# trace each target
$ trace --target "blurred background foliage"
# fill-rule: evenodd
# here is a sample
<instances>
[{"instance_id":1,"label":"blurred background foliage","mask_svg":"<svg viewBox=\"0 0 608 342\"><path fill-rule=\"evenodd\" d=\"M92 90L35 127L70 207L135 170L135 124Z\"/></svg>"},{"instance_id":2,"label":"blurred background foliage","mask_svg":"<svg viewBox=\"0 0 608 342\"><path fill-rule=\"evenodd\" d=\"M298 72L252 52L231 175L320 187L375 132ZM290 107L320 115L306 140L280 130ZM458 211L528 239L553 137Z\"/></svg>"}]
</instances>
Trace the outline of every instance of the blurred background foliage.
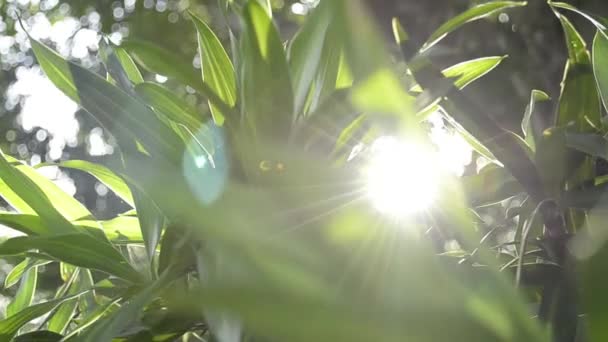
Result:
<instances>
[{"instance_id":1,"label":"blurred background foliage","mask_svg":"<svg viewBox=\"0 0 608 342\"><path fill-rule=\"evenodd\" d=\"M26 30L35 38L47 43L62 55L94 71L103 72L103 66L97 57L99 34L107 35L116 45L127 39L151 41L189 58L188 62L196 68L200 67L195 30L185 12L191 10L209 23L221 39L227 40L225 21L234 26L233 18L224 17L215 0L126 0L122 1L92 0L0 0L0 89L3 95L0 110L0 148L32 165L70 159L84 159L102 163L113 154L117 144L90 116L84 115L49 82L45 82L42 71L36 65L27 36L17 21L20 16ZM567 53L561 26L543 0L531 0L525 9L496 15L465 27L446 38L434 49L431 58L441 67L484 56L509 55L492 74L466 88L465 92L471 95L507 129L519 132L521 119L532 89L542 89L554 99L542 114L548 122L553 116ZM391 34L390 19L396 15L406 27L412 41L419 45L443 22L470 7L484 1L458 0L367 0L368 7L389 40ZM84 173L50 168L48 176L86 205L100 219L113 217L128 207L102 184ZM275 19L285 37L292 36L316 1L272 0ZM199 98L194 90L166 79L163 75L145 74L145 78L163 82L201 112L208 111L206 99ZM608 14L608 3L604 0L581 0L569 2L581 9L602 15ZM573 15L572 20L587 40L591 41L595 29L581 18ZM42 287L54 288L57 284L56 272L40 272ZM5 274L10 268L11 259L7 259L0 270Z\"/></svg>"}]
</instances>

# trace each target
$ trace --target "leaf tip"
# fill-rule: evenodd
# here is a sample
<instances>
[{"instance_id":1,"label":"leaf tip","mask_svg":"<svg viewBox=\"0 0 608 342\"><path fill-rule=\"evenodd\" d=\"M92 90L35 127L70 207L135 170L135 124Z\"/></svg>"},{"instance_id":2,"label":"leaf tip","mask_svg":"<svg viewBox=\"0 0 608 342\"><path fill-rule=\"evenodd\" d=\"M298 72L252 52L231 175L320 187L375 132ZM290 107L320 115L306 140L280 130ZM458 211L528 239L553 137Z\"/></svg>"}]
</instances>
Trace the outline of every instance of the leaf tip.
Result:
<instances>
[{"instance_id":1,"label":"leaf tip","mask_svg":"<svg viewBox=\"0 0 608 342\"><path fill-rule=\"evenodd\" d=\"M398 19L399 18L393 17L392 20L392 26L393 34L395 39L398 44L401 44L409 40L409 37L407 33L403 28L401 24Z\"/></svg>"}]
</instances>

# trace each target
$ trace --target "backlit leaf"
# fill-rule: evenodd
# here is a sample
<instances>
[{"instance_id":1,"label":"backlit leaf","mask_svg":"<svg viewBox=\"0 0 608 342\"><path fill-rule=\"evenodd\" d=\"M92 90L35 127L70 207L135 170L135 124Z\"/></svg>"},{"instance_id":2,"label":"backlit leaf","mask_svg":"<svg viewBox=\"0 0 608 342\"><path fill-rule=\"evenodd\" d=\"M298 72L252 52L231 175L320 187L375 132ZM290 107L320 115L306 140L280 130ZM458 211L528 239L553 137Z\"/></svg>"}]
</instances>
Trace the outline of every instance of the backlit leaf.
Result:
<instances>
[{"instance_id":1,"label":"backlit leaf","mask_svg":"<svg viewBox=\"0 0 608 342\"><path fill-rule=\"evenodd\" d=\"M112 85L97 75L75 64L68 62L49 48L31 38L31 44L41 66L51 81L70 98L78 103L110 131L116 138L124 152L134 151L133 139L137 139L150 154L171 160L181 155L184 146L178 136L168 127L157 118L153 111L120 89Z\"/></svg>"},{"instance_id":2,"label":"backlit leaf","mask_svg":"<svg viewBox=\"0 0 608 342\"><path fill-rule=\"evenodd\" d=\"M16 314L3 320L0 320L0 340L5 341L10 341L11 339L21 327L32 320L41 316L52 310L57 306L65 301L79 296L80 294L75 295L53 300L30 306L22 310Z\"/></svg>"},{"instance_id":3,"label":"backlit leaf","mask_svg":"<svg viewBox=\"0 0 608 342\"><path fill-rule=\"evenodd\" d=\"M6 312L6 318L14 315L20 311L30 306L34 298L35 293L37 284L38 274L38 270L37 266L28 268L28 270L24 272L21 278L19 288L12 302L7 305Z\"/></svg>"},{"instance_id":4,"label":"backlit leaf","mask_svg":"<svg viewBox=\"0 0 608 342\"><path fill-rule=\"evenodd\" d=\"M320 73L322 64L330 63L330 60L335 57L323 56L333 50L338 50L338 62L340 57L340 49L339 42L331 39L328 30L331 25L332 13L332 5L328 2L321 2L308 17L306 21L291 41L288 50L288 57L294 91L294 96L295 112L299 114L304 108L306 100L316 76ZM337 72L337 66L333 66L328 70Z\"/></svg>"},{"instance_id":5,"label":"backlit leaf","mask_svg":"<svg viewBox=\"0 0 608 342\"><path fill-rule=\"evenodd\" d=\"M493 2L484 3L473 7L446 22L442 25L433 33L431 35L423 47L423 51L433 46L447 35L463 25L470 22L481 19L503 10L514 7L519 7L528 5L526 1L491 1Z\"/></svg>"},{"instance_id":6,"label":"backlit leaf","mask_svg":"<svg viewBox=\"0 0 608 342\"><path fill-rule=\"evenodd\" d=\"M66 168L78 170L88 173L92 175L111 190L119 197L128 204L134 207L134 201L130 190L124 180L122 179L112 171L105 166L82 160L68 160L56 164L62 168Z\"/></svg>"},{"instance_id":7,"label":"backlit leaf","mask_svg":"<svg viewBox=\"0 0 608 342\"><path fill-rule=\"evenodd\" d=\"M27 258L21 262L14 267L7 275L4 281L4 288L8 288L16 284L24 273L28 270L33 267L45 265L52 261L47 260Z\"/></svg>"},{"instance_id":8,"label":"backlit leaf","mask_svg":"<svg viewBox=\"0 0 608 342\"><path fill-rule=\"evenodd\" d=\"M487 74L499 65L507 56L493 56L491 57L485 57L462 62L452 66L442 71L443 75L448 78L456 78L454 85L461 90L471 83ZM419 92L421 91L420 87L417 85L410 90Z\"/></svg>"},{"instance_id":9,"label":"backlit leaf","mask_svg":"<svg viewBox=\"0 0 608 342\"><path fill-rule=\"evenodd\" d=\"M190 12L190 14L198 32L198 45L201 61L202 79L226 104L232 107L236 104L236 85L234 69L230 60L220 41L215 34L204 21L197 17L194 13ZM227 113L223 113L210 102L210 107L215 123L221 126Z\"/></svg>"},{"instance_id":10,"label":"backlit leaf","mask_svg":"<svg viewBox=\"0 0 608 342\"><path fill-rule=\"evenodd\" d=\"M128 51L133 58L148 71L175 79L183 84L188 85L197 90L223 112L227 112L232 113L231 107L227 104L199 77L200 73L193 67L191 61L187 60L176 54L152 43L148 42L132 40L127 40L122 43L121 47Z\"/></svg>"},{"instance_id":11,"label":"backlit leaf","mask_svg":"<svg viewBox=\"0 0 608 342\"><path fill-rule=\"evenodd\" d=\"M139 274L130 266L120 253L109 244L85 234L68 234L66 235L58 235L46 237L19 237L8 239L0 245L0 255L13 255L25 252L31 249L37 249L57 259L76 266L95 269L117 276L130 281L137 282L141 279Z\"/></svg>"},{"instance_id":12,"label":"backlit leaf","mask_svg":"<svg viewBox=\"0 0 608 342\"><path fill-rule=\"evenodd\" d=\"M60 212L56 209L55 205L65 205L70 203L54 203L67 197L79 204L76 200L62 191L48 179L34 171L26 174L20 170L27 171L27 167L19 169L9 163L2 153L0 155L0 170L2 178L11 190L21 198L42 218L52 227L54 233L64 233L77 231ZM40 182L47 186L47 193L39 186ZM84 217L90 216L90 214L85 208L83 212ZM41 180L38 183L30 177L35 177L38 176L37 180Z\"/></svg>"},{"instance_id":13,"label":"backlit leaf","mask_svg":"<svg viewBox=\"0 0 608 342\"><path fill-rule=\"evenodd\" d=\"M608 63L606 62L608 59L608 38L603 34L598 31L595 36L593 43L593 68L597 86L605 108L608 110Z\"/></svg>"},{"instance_id":14,"label":"backlit leaf","mask_svg":"<svg viewBox=\"0 0 608 342\"><path fill-rule=\"evenodd\" d=\"M152 260L155 254L156 248L161 236L162 231L165 225L165 217L160 211L157 205L148 197L145 194L135 191L134 196L141 232L150 261Z\"/></svg>"},{"instance_id":15,"label":"backlit leaf","mask_svg":"<svg viewBox=\"0 0 608 342\"><path fill-rule=\"evenodd\" d=\"M546 93L539 90L532 90L529 102L525 110L521 125L522 125L522 131L524 135L526 143L529 145L532 150L535 150L536 142L539 138L537 131L541 130L536 126L535 121L537 118L533 116L538 112L537 105L541 102L545 102L551 99Z\"/></svg>"},{"instance_id":16,"label":"backlit leaf","mask_svg":"<svg viewBox=\"0 0 608 342\"><path fill-rule=\"evenodd\" d=\"M198 129L202 124L204 117L197 109L193 107L163 86L158 85L154 83L145 82L136 86L135 89L138 95L157 111L161 113L174 122L182 124L194 131Z\"/></svg>"},{"instance_id":17,"label":"backlit leaf","mask_svg":"<svg viewBox=\"0 0 608 342\"><path fill-rule=\"evenodd\" d=\"M293 95L287 62L282 43L275 26L272 20L262 6L255 1L249 1L244 8L242 18L244 26L241 38L241 50L243 58L240 62L240 83L242 106L245 118L253 132L254 136L269 138L285 137L291 126L294 112Z\"/></svg>"}]
</instances>

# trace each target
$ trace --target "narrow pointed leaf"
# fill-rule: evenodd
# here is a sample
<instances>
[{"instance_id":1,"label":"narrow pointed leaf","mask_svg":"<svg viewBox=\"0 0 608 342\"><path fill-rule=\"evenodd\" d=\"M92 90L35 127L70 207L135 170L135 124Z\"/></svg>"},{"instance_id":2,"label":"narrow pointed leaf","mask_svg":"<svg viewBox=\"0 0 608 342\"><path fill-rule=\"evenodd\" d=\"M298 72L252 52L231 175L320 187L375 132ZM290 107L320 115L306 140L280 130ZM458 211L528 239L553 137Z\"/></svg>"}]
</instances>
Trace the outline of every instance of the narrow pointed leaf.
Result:
<instances>
[{"instance_id":1,"label":"narrow pointed leaf","mask_svg":"<svg viewBox=\"0 0 608 342\"><path fill-rule=\"evenodd\" d=\"M52 314L47 325L48 330L56 333L63 334L73 317L78 304L79 298L73 298L66 301L59 306ZM84 290L80 285L80 269L76 269L70 277L70 279L64 283L64 287L60 288L59 294L55 297L62 297L66 295L74 295L78 293L82 290Z\"/></svg>"},{"instance_id":2,"label":"narrow pointed leaf","mask_svg":"<svg viewBox=\"0 0 608 342\"><path fill-rule=\"evenodd\" d=\"M589 155L594 157L601 158L608 161L608 140L604 137L598 134L594 134L566 133L566 145L571 148Z\"/></svg>"},{"instance_id":3,"label":"narrow pointed leaf","mask_svg":"<svg viewBox=\"0 0 608 342\"><path fill-rule=\"evenodd\" d=\"M607 111L608 109L608 37L598 31L595 36L593 43L593 69L599 92L605 108Z\"/></svg>"},{"instance_id":4,"label":"narrow pointed leaf","mask_svg":"<svg viewBox=\"0 0 608 342\"><path fill-rule=\"evenodd\" d=\"M16 334L21 327L27 323L51 311L57 306L65 301L78 296L79 294L76 295L65 297L64 298L52 300L27 307L16 314L3 320L0 320L0 340L5 341L10 341L12 337Z\"/></svg>"},{"instance_id":5,"label":"narrow pointed leaf","mask_svg":"<svg viewBox=\"0 0 608 342\"><path fill-rule=\"evenodd\" d=\"M198 47L201 60L202 79L227 105L234 107L236 103L236 83L234 69L229 57L221 43L215 34L204 21L197 17L194 13L190 12L193 21L198 33ZM221 126L227 113L223 113L210 102L210 107L214 121L217 125Z\"/></svg>"},{"instance_id":6,"label":"narrow pointed leaf","mask_svg":"<svg viewBox=\"0 0 608 342\"><path fill-rule=\"evenodd\" d=\"M154 83L145 82L136 86L135 90L138 95L157 111L163 114L169 119L173 121L184 125L194 131L200 127L205 117L196 109L164 87Z\"/></svg>"},{"instance_id":7,"label":"narrow pointed leaf","mask_svg":"<svg viewBox=\"0 0 608 342\"><path fill-rule=\"evenodd\" d=\"M120 47L126 50L134 60L147 70L170 78L174 78L181 83L194 87L202 81L197 77L198 73L190 61L172 52L150 42L131 40L127 40L122 43Z\"/></svg>"},{"instance_id":8,"label":"narrow pointed leaf","mask_svg":"<svg viewBox=\"0 0 608 342\"><path fill-rule=\"evenodd\" d=\"M64 191L52 181L41 174L31 167L22 163L13 163L16 169L26 176L38 186L42 191L51 201L56 210L69 221L79 219L92 217L91 212L81 203L72 196L68 194Z\"/></svg>"},{"instance_id":9,"label":"narrow pointed leaf","mask_svg":"<svg viewBox=\"0 0 608 342\"><path fill-rule=\"evenodd\" d=\"M300 113L303 109L312 84L322 62L324 50L335 48L327 45L328 31L332 18L331 5L327 2L321 2L317 8L309 15L305 23L296 34L289 45L288 54L288 58L294 92L294 107L296 113Z\"/></svg>"},{"instance_id":10,"label":"narrow pointed leaf","mask_svg":"<svg viewBox=\"0 0 608 342\"><path fill-rule=\"evenodd\" d=\"M442 39L448 34L465 24L491 15L503 10L514 7L519 7L528 5L526 1L491 1L493 2L484 3L473 7L446 22L442 25L432 34L424 45L423 50L430 48Z\"/></svg>"},{"instance_id":11,"label":"narrow pointed leaf","mask_svg":"<svg viewBox=\"0 0 608 342\"><path fill-rule=\"evenodd\" d=\"M115 244L130 243L138 243L143 242L143 238L138 217L134 216L119 216L110 220L102 221L77 221L73 223L76 225L86 227L101 225L105 234L110 241Z\"/></svg>"},{"instance_id":12,"label":"narrow pointed leaf","mask_svg":"<svg viewBox=\"0 0 608 342\"><path fill-rule=\"evenodd\" d=\"M21 232L27 235L50 235L57 232L53 231L51 226L37 215L22 214L12 213L0 213L0 223L11 228Z\"/></svg>"},{"instance_id":13,"label":"narrow pointed leaf","mask_svg":"<svg viewBox=\"0 0 608 342\"><path fill-rule=\"evenodd\" d=\"M0 245L0 255L13 255L25 252L31 249L37 249L61 261L77 266L99 270L134 282L140 281L140 276L127 262L120 253L109 244L85 234L68 234L45 237L18 237L7 240Z\"/></svg>"},{"instance_id":14,"label":"narrow pointed leaf","mask_svg":"<svg viewBox=\"0 0 608 342\"><path fill-rule=\"evenodd\" d=\"M601 126L601 105L595 82L589 53L586 48L586 44L581 36L568 19L564 16L556 12L564 30L569 57L565 68L559 104L556 126L563 126L569 124L574 125L575 129L580 132L587 131L592 131Z\"/></svg>"},{"instance_id":15,"label":"narrow pointed leaf","mask_svg":"<svg viewBox=\"0 0 608 342\"><path fill-rule=\"evenodd\" d=\"M139 224L150 262L153 258L165 224L165 218L156 204L148 197L144 194L135 190L134 195L136 207L138 214Z\"/></svg>"},{"instance_id":16,"label":"narrow pointed leaf","mask_svg":"<svg viewBox=\"0 0 608 342\"><path fill-rule=\"evenodd\" d=\"M463 62L457 64L443 70L442 72L445 77L450 78L456 78L454 85L461 90L471 83L487 74L499 65L507 56L492 56L490 57L484 57ZM416 85L411 89L412 91L421 92L420 86Z\"/></svg>"},{"instance_id":17,"label":"narrow pointed leaf","mask_svg":"<svg viewBox=\"0 0 608 342\"><path fill-rule=\"evenodd\" d=\"M152 43L141 41L129 40L122 43L121 47L128 51L135 61L147 70L151 72L172 78L183 84L188 85L197 90L223 112L234 114L231 107L227 104L201 79L200 74L192 65L191 61L187 60L176 54Z\"/></svg>"},{"instance_id":18,"label":"narrow pointed leaf","mask_svg":"<svg viewBox=\"0 0 608 342\"><path fill-rule=\"evenodd\" d=\"M36 215L36 212L16 193L9 187L5 181L0 177L0 195L13 209L22 214Z\"/></svg>"},{"instance_id":19,"label":"narrow pointed leaf","mask_svg":"<svg viewBox=\"0 0 608 342\"><path fill-rule=\"evenodd\" d=\"M133 140L137 139L150 154L171 160L181 155L183 148L181 141L170 128L157 118L153 111L122 90L112 85L97 75L75 64L68 62L49 48L31 38L31 44L41 66L51 81L70 98L78 103L108 129L116 138L120 146L126 151L133 151Z\"/></svg>"},{"instance_id":20,"label":"narrow pointed leaf","mask_svg":"<svg viewBox=\"0 0 608 342\"><path fill-rule=\"evenodd\" d=\"M538 111L537 105L542 102L550 101L550 97L542 91L538 90L532 90L529 102L525 110L521 125L522 125L522 131L524 135L526 143L529 145L532 150L535 150L536 141L540 139L538 135L540 129L535 125L536 119L534 116Z\"/></svg>"},{"instance_id":21,"label":"narrow pointed leaf","mask_svg":"<svg viewBox=\"0 0 608 342\"><path fill-rule=\"evenodd\" d=\"M4 289L9 288L18 283L22 275L28 270L33 267L45 265L50 263L50 260L34 260L30 258L27 258L21 262L14 267L13 268L6 277L4 283Z\"/></svg>"},{"instance_id":22,"label":"narrow pointed leaf","mask_svg":"<svg viewBox=\"0 0 608 342\"><path fill-rule=\"evenodd\" d=\"M11 190L20 197L42 218L52 226L53 232L58 233L76 232L77 231L60 212L56 209L54 204L62 204L53 202L64 199L67 196L77 203L75 199L61 191L57 192L53 190L59 190L53 183L35 172L26 175L19 169L10 164L4 156L0 154L0 170L2 178ZM49 182L44 184L49 186L47 190L53 191L45 193L37 183L33 179L27 176L33 176L36 174L41 178ZM87 210L83 217L91 216Z\"/></svg>"},{"instance_id":23,"label":"narrow pointed leaf","mask_svg":"<svg viewBox=\"0 0 608 342\"><path fill-rule=\"evenodd\" d=\"M568 3L561 2L557 2L549 1L549 3L552 7L557 8L569 10L579 14L588 20L594 25L595 25L599 32L608 37L606 30L607 30L608 26L608 20L604 18L598 17L587 13L583 11Z\"/></svg>"},{"instance_id":24,"label":"narrow pointed leaf","mask_svg":"<svg viewBox=\"0 0 608 342\"><path fill-rule=\"evenodd\" d=\"M140 315L145 306L163 289L169 285L170 281L167 276L170 272L167 272L154 282L142 290L127 303L114 312L95 322L93 326L81 335L78 341L89 341L94 342L110 341Z\"/></svg>"},{"instance_id":25,"label":"narrow pointed leaf","mask_svg":"<svg viewBox=\"0 0 608 342\"><path fill-rule=\"evenodd\" d=\"M114 52L116 55L128 77L131 82L136 85L144 82L143 76L137 67L133 60L126 51L126 50L120 47L114 47Z\"/></svg>"},{"instance_id":26,"label":"narrow pointed leaf","mask_svg":"<svg viewBox=\"0 0 608 342\"><path fill-rule=\"evenodd\" d=\"M134 72L131 67L134 67L133 61L129 59L124 59L127 63L132 62L127 66L131 68L132 75L129 75L126 70L113 47L103 38L99 44L99 54L109 76L116 85L129 94L133 95L133 90L134 84L131 80L131 76L137 78L137 68ZM140 73L139 79L143 80Z\"/></svg>"},{"instance_id":27,"label":"narrow pointed leaf","mask_svg":"<svg viewBox=\"0 0 608 342\"><path fill-rule=\"evenodd\" d=\"M36 266L34 266L25 271L22 276L20 282L19 288L12 302L7 306L6 311L6 318L14 315L20 311L30 306L34 298L35 293L37 284L38 274L38 270Z\"/></svg>"},{"instance_id":28,"label":"narrow pointed leaf","mask_svg":"<svg viewBox=\"0 0 608 342\"><path fill-rule=\"evenodd\" d=\"M131 206L134 207L134 201L130 190L126 183L116 174L108 168L102 165L82 160L67 160L69 161L64 161L57 164L59 167L79 170L90 174L97 179L111 190L124 201Z\"/></svg>"},{"instance_id":29,"label":"narrow pointed leaf","mask_svg":"<svg viewBox=\"0 0 608 342\"><path fill-rule=\"evenodd\" d=\"M289 132L293 117L293 95L289 73L283 46L275 26L265 10L255 1L249 1L244 9L242 18L244 25L244 30L241 41L241 50L243 58L240 62L242 70L240 81L244 114L245 118L258 136L270 137L284 137Z\"/></svg>"}]
</instances>

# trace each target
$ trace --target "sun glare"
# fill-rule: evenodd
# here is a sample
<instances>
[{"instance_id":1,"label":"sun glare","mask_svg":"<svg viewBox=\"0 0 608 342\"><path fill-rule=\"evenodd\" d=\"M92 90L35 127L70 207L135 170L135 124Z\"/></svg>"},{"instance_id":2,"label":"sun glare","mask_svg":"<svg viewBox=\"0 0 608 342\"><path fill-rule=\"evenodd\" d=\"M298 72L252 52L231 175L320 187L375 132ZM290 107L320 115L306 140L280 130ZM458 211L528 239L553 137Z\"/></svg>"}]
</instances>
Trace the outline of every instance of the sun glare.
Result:
<instances>
[{"instance_id":1,"label":"sun glare","mask_svg":"<svg viewBox=\"0 0 608 342\"><path fill-rule=\"evenodd\" d=\"M438 191L440 176L438 164L433 151L418 144L401 141L394 137L386 136L378 139L372 144L370 161L366 170L366 190L369 198L376 209L385 214L398 218L426 209L431 205Z\"/></svg>"}]
</instances>

